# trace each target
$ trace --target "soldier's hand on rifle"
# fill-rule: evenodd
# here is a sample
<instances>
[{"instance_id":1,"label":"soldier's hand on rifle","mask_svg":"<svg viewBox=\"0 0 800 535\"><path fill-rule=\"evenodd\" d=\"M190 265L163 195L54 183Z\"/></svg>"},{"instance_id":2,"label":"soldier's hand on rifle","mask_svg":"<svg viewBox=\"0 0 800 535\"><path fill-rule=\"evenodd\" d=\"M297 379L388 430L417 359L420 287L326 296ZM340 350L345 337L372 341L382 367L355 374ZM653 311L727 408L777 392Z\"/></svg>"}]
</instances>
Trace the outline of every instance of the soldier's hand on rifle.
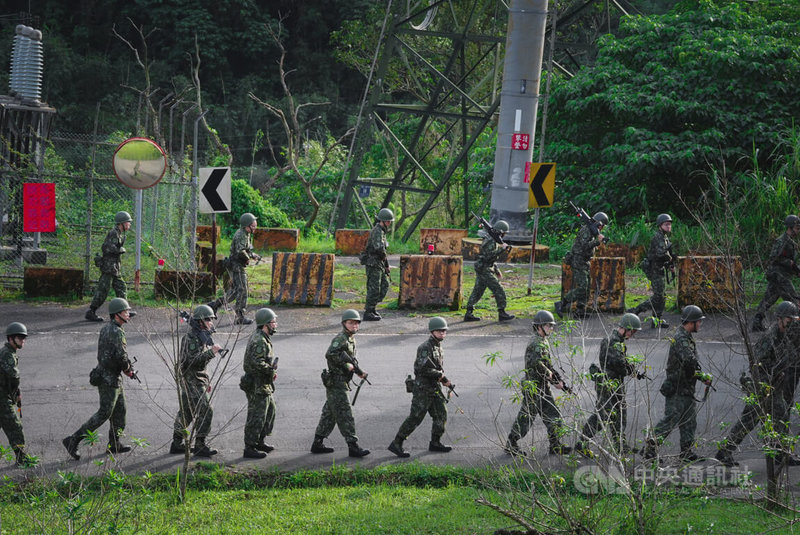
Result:
<instances>
[{"instance_id":1,"label":"soldier's hand on rifle","mask_svg":"<svg viewBox=\"0 0 800 535\"><path fill-rule=\"evenodd\" d=\"M446 376L442 375L439 380L442 384L442 385L446 387L450 387L451 386L451 382L450 381Z\"/></svg>"},{"instance_id":2,"label":"soldier's hand on rifle","mask_svg":"<svg viewBox=\"0 0 800 535\"><path fill-rule=\"evenodd\" d=\"M215 355L219 354L219 353L222 348L223 347L216 343L211 347L212 351Z\"/></svg>"},{"instance_id":3,"label":"soldier's hand on rifle","mask_svg":"<svg viewBox=\"0 0 800 535\"><path fill-rule=\"evenodd\" d=\"M553 383L553 386L558 389L563 391L565 390L565 386L563 381L559 381L555 383Z\"/></svg>"},{"instance_id":4,"label":"soldier's hand on rifle","mask_svg":"<svg viewBox=\"0 0 800 535\"><path fill-rule=\"evenodd\" d=\"M21 391L18 389L15 394L16 394L15 399L15 403L18 405L20 405L22 401Z\"/></svg>"},{"instance_id":5,"label":"soldier's hand on rifle","mask_svg":"<svg viewBox=\"0 0 800 535\"><path fill-rule=\"evenodd\" d=\"M597 237L597 238L601 243L605 243L604 239L605 240L606 239L604 235L601 233L599 233Z\"/></svg>"}]
</instances>

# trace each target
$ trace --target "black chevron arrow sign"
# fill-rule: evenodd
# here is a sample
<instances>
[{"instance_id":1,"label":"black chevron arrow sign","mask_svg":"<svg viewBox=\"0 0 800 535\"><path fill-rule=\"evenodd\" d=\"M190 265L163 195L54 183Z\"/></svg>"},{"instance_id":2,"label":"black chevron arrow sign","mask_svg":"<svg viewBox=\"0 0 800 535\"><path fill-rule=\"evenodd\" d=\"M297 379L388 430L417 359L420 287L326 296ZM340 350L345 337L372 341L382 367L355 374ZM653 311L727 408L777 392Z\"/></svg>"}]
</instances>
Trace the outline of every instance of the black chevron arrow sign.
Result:
<instances>
[{"instance_id":1,"label":"black chevron arrow sign","mask_svg":"<svg viewBox=\"0 0 800 535\"><path fill-rule=\"evenodd\" d=\"M201 195L201 208L201 213L207 213L230 212L230 168L226 167L224 168L204 168L200 170L200 178L202 185L200 189Z\"/></svg>"}]
</instances>

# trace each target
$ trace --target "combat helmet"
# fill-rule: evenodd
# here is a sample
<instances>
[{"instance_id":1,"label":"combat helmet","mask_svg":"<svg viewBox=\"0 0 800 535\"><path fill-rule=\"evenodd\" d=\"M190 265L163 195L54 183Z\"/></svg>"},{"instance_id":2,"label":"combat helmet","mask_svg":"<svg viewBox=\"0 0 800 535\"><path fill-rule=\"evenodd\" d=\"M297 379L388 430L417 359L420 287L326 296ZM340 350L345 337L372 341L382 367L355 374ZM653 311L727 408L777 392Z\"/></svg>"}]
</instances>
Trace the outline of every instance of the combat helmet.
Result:
<instances>
[{"instance_id":1,"label":"combat helmet","mask_svg":"<svg viewBox=\"0 0 800 535\"><path fill-rule=\"evenodd\" d=\"M114 315L126 310L131 310L130 306L126 299L117 297L111 300L108 307L108 311L110 315Z\"/></svg>"},{"instance_id":2,"label":"combat helmet","mask_svg":"<svg viewBox=\"0 0 800 535\"><path fill-rule=\"evenodd\" d=\"M255 314L255 320L257 327L261 327L264 325L269 323L277 318L276 314L272 309L268 308L262 308L257 310Z\"/></svg>"},{"instance_id":3,"label":"combat helmet","mask_svg":"<svg viewBox=\"0 0 800 535\"><path fill-rule=\"evenodd\" d=\"M430 319L428 323L428 331L443 330L448 330L448 326L446 320L442 317L437 316Z\"/></svg>"},{"instance_id":4,"label":"combat helmet","mask_svg":"<svg viewBox=\"0 0 800 535\"><path fill-rule=\"evenodd\" d=\"M341 319L341 322L344 322L348 320L354 320L360 322L362 321L361 317L358 311L352 309L348 309L343 312Z\"/></svg>"},{"instance_id":5,"label":"combat helmet","mask_svg":"<svg viewBox=\"0 0 800 535\"><path fill-rule=\"evenodd\" d=\"M657 216L656 222L656 226L659 227L664 223L668 222L672 222L672 219L670 215L665 213L662 213Z\"/></svg>"},{"instance_id":6,"label":"combat helmet","mask_svg":"<svg viewBox=\"0 0 800 535\"><path fill-rule=\"evenodd\" d=\"M553 315L549 311L543 310L539 310L536 314L533 319L532 325L537 326L547 324L555 325L555 320Z\"/></svg>"},{"instance_id":7,"label":"combat helmet","mask_svg":"<svg viewBox=\"0 0 800 535\"><path fill-rule=\"evenodd\" d=\"M633 330L637 331L642 329L641 321L637 315L632 313L625 313L621 318L618 325L620 327L627 330Z\"/></svg>"},{"instance_id":8,"label":"combat helmet","mask_svg":"<svg viewBox=\"0 0 800 535\"><path fill-rule=\"evenodd\" d=\"M787 228L791 228L799 224L800 224L800 218L796 215L788 215L785 220L785 225Z\"/></svg>"},{"instance_id":9,"label":"combat helmet","mask_svg":"<svg viewBox=\"0 0 800 535\"><path fill-rule=\"evenodd\" d=\"M695 305L688 305L682 309L681 315L681 319L682 323L692 322L701 320L706 318L705 317L701 308Z\"/></svg>"},{"instance_id":10,"label":"combat helmet","mask_svg":"<svg viewBox=\"0 0 800 535\"><path fill-rule=\"evenodd\" d=\"M796 318L800 317L800 312L799 314L798 308L795 304L789 301L782 301L776 308L776 317L785 317Z\"/></svg>"},{"instance_id":11,"label":"combat helmet","mask_svg":"<svg viewBox=\"0 0 800 535\"><path fill-rule=\"evenodd\" d=\"M377 219L380 221L394 221L394 215L392 211L388 208L383 208L378 212Z\"/></svg>"},{"instance_id":12,"label":"combat helmet","mask_svg":"<svg viewBox=\"0 0 800 535\"><path fill-rule=\"evenodd\" d=\"M241 228L249 227L253 223L257 221L256 215L248 212L241 215L239 222Z\"/></svg>"},{"instance_id":13,"label":"combat helmet","mask_svg":"<svg viewBox=\"0 0 800 535\"><path fill-rule=\"evenodd\" d=\"M130 214L126 211L120 211L116 213L115 218L115 224L120 224L128 222L132 222L132 218Z\"/></svg>"},{"instance_id":14,"label":"combat helmet","mask_svg":"<svg viewBox=\"0 0 800 535\"><path fill-rule=\"evenodd\" d=\"M605 226L609 224L609 218L607 214L603 212L598 212L591 218L595 221Z\"/></svg>"},{"instance_id":15,"label":"combat helmet","mask_svg":"<svg viewBox=\"0 0 800 535\"><path fill-rule=\"evenodd\" d=\"M504 220L500 220L495 223L494 228L497 231L505 233L509 231L510 227L508 223Z\"/></svg>"},{"instance_id":16,"label":"combat helmet","mask_svg":"<svg viewBox=\"0 0 800 535\"><path fill-rule=\"evenodd\" d=\"M7 327L5 333L6 336L23 336L27 337L28 335L27 329L25 325L19 322L11 322Z\"/></svg>"},{"instance_id":17,"label":"combat helmet","mask_svg":"<svg viewBox=\"0 0 800 535\"><path fill-rule=\"evenodd\" d=\"M195 320L218 319L212 307L208 305L202 304L204 305L199 305L194 309L192 318Z\"/></svg>"}]
</instances>

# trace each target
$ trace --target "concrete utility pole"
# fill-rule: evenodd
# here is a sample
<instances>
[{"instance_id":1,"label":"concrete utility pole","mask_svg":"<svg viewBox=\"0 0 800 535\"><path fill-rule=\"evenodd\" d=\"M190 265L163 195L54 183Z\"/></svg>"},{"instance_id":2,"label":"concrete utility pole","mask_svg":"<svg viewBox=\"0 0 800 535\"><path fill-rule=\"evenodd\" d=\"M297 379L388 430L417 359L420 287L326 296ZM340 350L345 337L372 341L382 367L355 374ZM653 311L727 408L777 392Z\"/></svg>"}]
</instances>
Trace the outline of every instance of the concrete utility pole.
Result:
<instances>
[{"instance_id":1,"label":"concrete utility pole","mask_svg":"<svg viewBox=\"0 0 800 535\"><path fill-rule=\"evenodd\" d=\"M526 173L532 160L532 155L537 113L548 4L548 0L512 0L509 11L507 41L506 45L491 204L490 221L505 220L511 225L507 237L510 241L530 241L531 232L526 229L528 209L528 181Z\"/></svg>"}]
</instances>

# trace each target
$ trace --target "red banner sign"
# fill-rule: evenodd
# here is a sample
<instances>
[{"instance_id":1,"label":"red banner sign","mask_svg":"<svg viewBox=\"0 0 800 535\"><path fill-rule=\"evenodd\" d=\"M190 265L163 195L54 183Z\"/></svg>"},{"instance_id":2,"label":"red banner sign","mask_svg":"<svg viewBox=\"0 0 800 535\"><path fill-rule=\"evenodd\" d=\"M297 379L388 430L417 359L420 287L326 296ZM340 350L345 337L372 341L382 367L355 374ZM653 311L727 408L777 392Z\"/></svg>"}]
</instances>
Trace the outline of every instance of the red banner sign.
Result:
<instances>
[{"instance_id":1,"label":"red banner sign","mask_svg":"<svg viewBox=\"0 0 800 535\"><path fill-rule=\"evenodd\" d=\"M529 141L530 137L529 134L513 133L512 136L512 144L511 146L512 150L527 150L529 146Z\"/></svg>"},{"instance_id":2,"label":"red banner sign","mask_svg":"<svg viewBox=\"0 0 800 535\"><path fill-rule=\"evenodd\" d=\"M55 187L55 183L23 183L23 232L54 232L56 224L56 210Z\"/></svg>"}]
</instances>

